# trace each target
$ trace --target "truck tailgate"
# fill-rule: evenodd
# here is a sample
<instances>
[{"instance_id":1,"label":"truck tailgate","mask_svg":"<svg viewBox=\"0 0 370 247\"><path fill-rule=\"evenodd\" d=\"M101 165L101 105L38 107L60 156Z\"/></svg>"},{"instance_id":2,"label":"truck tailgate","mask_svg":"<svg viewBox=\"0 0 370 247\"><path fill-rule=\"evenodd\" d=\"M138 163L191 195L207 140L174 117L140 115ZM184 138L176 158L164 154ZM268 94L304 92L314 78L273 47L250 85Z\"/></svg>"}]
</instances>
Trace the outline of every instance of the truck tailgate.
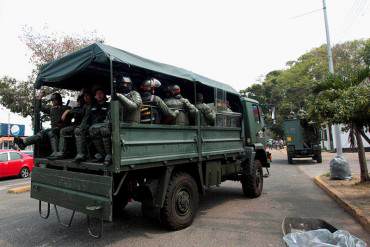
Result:
<instances>
[{"instance_id":1,"label":"truck tailgate","mask_svg":"<svg viewBox=\"0 0 370 247\"><path fill-rule=\"evenodd\" d=\"M112 177L108 176L90 174L46 168L35 167L32 172L31 185L31 198L47 202L59 206L87 214L94 217L98 217L102 216L104 220L112 221ZM102 209L98 210L88 210L97 207Z\"/></svg>"}]
</instances>

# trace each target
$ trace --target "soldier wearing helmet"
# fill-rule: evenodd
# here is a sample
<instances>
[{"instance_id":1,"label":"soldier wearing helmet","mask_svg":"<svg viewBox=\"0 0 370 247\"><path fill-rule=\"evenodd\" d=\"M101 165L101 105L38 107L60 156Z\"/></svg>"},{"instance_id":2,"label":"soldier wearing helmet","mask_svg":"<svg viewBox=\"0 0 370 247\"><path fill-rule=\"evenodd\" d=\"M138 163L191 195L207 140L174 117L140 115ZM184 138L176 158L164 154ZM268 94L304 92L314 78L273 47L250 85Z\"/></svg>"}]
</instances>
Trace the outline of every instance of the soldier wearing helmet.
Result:
<instances>
[{"instance_id":1,"label":"soldier wearing helmet","mask_svg":"<svg viewBox=\"0 0 370 247\"><path fill-rule=\"evenodd\" d=\"M193 118L194 120L196 114L198 110L197 109L194 105L190 103L188 99L182 97L180 87L177 85L171 85L173 86L169 86L169 90L171 93L171 97L164 100L166 104L170 109L174 109L179 111L179 113L177 117L172 122L171 120L171 124L182 125L189 125L189 116Z\"/></svg>"},{"instance_id":2,"label":"soldier wearing helmet","mask_svg":"<svg viewBox=\"0 0 370 247\"><path fill-rule=\"evenodd\" d=\"M65 111L62 116L62 120L73 119L73 123L69 126L62 128L60 131L59 150L57 154L53 159L61 159L65 158L68 150L66 139L69 136L73 136L76 131L76 128L80 127L83 120L84 116L87 111L91 106L92 102L92 95L90 91L86 89L83 89L77 98L77 106L70 110ZM76 139L76 144L77 153L81 155L81 147L86 146L85 142L82 146L80 140L80 136L75 135Z\"/></svg>"},{"instance_id":3,"label":"soldier wearing helmet","mask_svg":"<svg viewBox=\"0 0 370 247\"><path fill-rule=\"evenodd\" d=\"M130 78L128 77L120 77L119 79L118 77L119 86L118 91L119 91L116 95L118 100L121 104L122 108L122 118L124 122L131 123L140 123L140 111L142 103L142 100L140 94L132 88L132 82Z\"/></svg>"},{"instance_id":4,"label":"soldier wearing helmet","mask_svg":"<svg viewBox=\"0 0 370 247\"><path fill-rule=\"evenodd\" d=\"M109 126L109 117L110 105L107 101L105 90L99 86L95 86L93 89L95 100L93 104L90 109L89 114L87 121L87 126L89 126L89 134L96 151L94 158L94 162L104 162L104 165L110 165L112 161L111 148L111 132Z\"/></svg>"},{"instance_id":5,"label":"soldier wearing helmet","mask_svg":"<svg viewBox=\"0 0 370 247\"><path fill-rule=\"evenodd\" d=\"M143 106L141 110L141 123L161 123L161 118L164 117L171 119L175 119L179 112L177 111L173 111L170 109L168 107L160 97L154 95L156 87L157 89L161 85L160 81L154 78L150 78L142 82L140 86L140 94L143 102Z\"/></svg>"},{"instance_id":6,"label":"soldier wearing helmet","mask_svg":"<svg viewBox=\"0 0 370 247\"><path fill-rule=\"evenodd\" d=\"M213 126L215 122L216 118L216 112L208 105L203 102L203 94L199 93L197 93L197 102L196 107L200 112L200 121L201 125L206 126Z\"/></svg>"},{"instance_id":7,"label":"soldier wearing helmet","mask_svg":"<svg viewBox=\"0 0 370 247\"><path fill-rule=\"evenodd\" d=\"M35 135L29 137L24 140L20 138L14 138L15 145L16 143L20 149L24 149L28 146L38 143L47 138L49 139L51 147L52 153L49 157L51 158L57 155L58 150L59 138L59 133L60 129L68 125L69 125L68 121L63 121L61 117L65 111L69 109L69 107L63 105L62 98L59 93L53 93L49 99L52 103L52 106L49 106L41 104L41 101L45 94L43 91L37 96L37 103L41 111L46 114L50 115L51 128L46 129L39 132Z\"/></svg>"}]
</instances>

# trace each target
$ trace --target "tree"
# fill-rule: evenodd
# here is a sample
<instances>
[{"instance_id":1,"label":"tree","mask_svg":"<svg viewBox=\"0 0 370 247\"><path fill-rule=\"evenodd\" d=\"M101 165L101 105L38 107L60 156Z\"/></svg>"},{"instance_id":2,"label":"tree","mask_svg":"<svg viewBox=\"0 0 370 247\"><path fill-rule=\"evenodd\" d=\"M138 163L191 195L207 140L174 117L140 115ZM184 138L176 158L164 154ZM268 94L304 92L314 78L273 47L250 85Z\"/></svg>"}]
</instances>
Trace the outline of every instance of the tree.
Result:
<instances>
[{"instance_id":1,"label":"tree","mask_svg":"<svg viewBox=\"0 0 370 247\"><path fill-rule=\"evenodd\" d=\"M369 81L370 75L370 68L358 69L354 68L350 74L347 70L344 75L338 74L330 75L323 81L315 83L312 89L313 94L310 98L309 116L321 122L325 121L331 124L345 124L345 130L349 131L349 140L353 148L357 143L357 149L359 160L361 175L361 182L370 181L366 160L364 148L361 137L365 135L364 130L370 128L370 85Z\"/></svg>"},{"instance_id":2,"label":"tree","mask_svg":"<svg viewBox=\"0 0 370 247\"><path fill-rule=\"evenodd\" d=\"M254 98L264 105L263 110L265 115L269 115L270 107L274 106L276 115L276 124L268 123L277 137L282 133L282 123L288 114L292 111L297 112L300 108L307 109L309 102L308 98L312 93L312 84L316 83L325 79L328 72L326 49L326 45L321 46L313 49L300 56L297 60L289 61L286 64L287 68L283 70L275 70L268 73L262 83L254 84L243 91L250 92L250 97ZM350 74L353 69L364 69L370 62L370 39L366 40L357 40L346 42L342 44L338 44L333 47L333 54L335 71L343 75Z\"/></svg>"},{"instance_id":3,"label":"tree","mask_svg":"<svg viewBox=\"0 0 370 247\"><path fill-rule=\"evenodd\" d=\"M46 26L41 33L36 31L32 27L25 26L20 37L30 51L30 61L34 66L33 70L26 81L19 81L14 78L7 76L0 77L0 103L12 111L12 112L19 113L24 117L33 115L33 84L38 72L42 66L65 55L95 42L104 42L103 38L99 37L95 32L88 33L82 36L78 35L59 35L49 31ZM55 89L46 89L47 93L51 93Z\"/></svg>"}]
</instances>

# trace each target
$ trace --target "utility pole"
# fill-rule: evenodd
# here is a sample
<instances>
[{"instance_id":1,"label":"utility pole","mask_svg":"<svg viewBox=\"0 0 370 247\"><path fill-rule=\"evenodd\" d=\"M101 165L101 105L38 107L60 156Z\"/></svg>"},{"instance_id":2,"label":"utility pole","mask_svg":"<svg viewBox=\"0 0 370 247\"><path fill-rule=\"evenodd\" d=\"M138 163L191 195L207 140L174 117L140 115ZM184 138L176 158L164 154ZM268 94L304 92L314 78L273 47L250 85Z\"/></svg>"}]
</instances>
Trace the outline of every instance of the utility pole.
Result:
<instances>
[{"instance_id":1,"label":"utility pole","mask_svg":"<svg viewBox=\"0 0 370 247\"><path fill-rule=\"evenodd\" d=\"M332 74L334 74L334 70L332 54L331 46L330 41L329 28L327 14L326 0L323 0L323 7L325 26L326 34L327 46L328 60L329 68L329 72ZM337 157L341 157L342 155L342 146L340 134L340 128L338 124L336 124L335 126L334 124L335 139L336 149L336 153Z\"/></svg>"}]
</instances>

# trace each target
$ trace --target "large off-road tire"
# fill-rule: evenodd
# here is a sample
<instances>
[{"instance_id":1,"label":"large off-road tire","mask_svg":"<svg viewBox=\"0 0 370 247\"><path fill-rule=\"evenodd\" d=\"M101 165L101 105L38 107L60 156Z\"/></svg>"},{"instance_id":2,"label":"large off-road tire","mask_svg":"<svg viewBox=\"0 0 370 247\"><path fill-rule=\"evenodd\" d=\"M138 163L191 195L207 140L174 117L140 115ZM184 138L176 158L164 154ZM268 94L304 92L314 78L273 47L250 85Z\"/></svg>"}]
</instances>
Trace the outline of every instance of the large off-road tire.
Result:
<instances>
[{"instance_id":1,"label":"large off-road tire","mask_svg":"<svg viewBox=\"0 0 370 247\"><path fill-rule=\"evenodd\" d=\"M124 209L127 205L129 201L129 196L127 190L123 189L122 188L122 192L121 192L116 196L113 197L113 218L118 218L122 216L123 214Z\"/></svg>"},{"instance_id":2,"label":"large off-road tire","mask_svg":"<svg viewBox=\"0 0 370 247\"><path fill-rule=\"evenodd\" d=\"M317 155L316 155L315 159L317 162L318 163L322 163L322 154L321 153Z\"/></svg>"},{"instance_id":3,"label":"large off-road tire","mask_svg":"<svg viewBox=\"0 0 370 247\"><path fill-rule=\"evenodd\" d=\"M293 160L292 156L288 155L288 164L293 164Z\"/></svg>"},{"instance_id":4,"label":"large off-road tire","mask_svg":"<svg viewBox=\"0 0 370 247\"><path fill-rule=\"evenodd\" d=\"M160 211L160 218L161 224L168 228L172 230L177 230L182 229L192 224L192 223L197 211L199 202L199 194L196 182L189 174L181 172L173 174L166 193L164 204Z\"/></svg>"},{"instance_id":5,"label":"large off-road tire","mask_svg":"<svg viewBox=\"0 0 370 247\"><path fill-rule=\"evenodd\" d=\"M263 187L263 172L261 163L259 160L255 160L253 164L252 163L250 168L245 169L243 176L242 174L241 182L244 195L248 197L253 198L259 197L262 193Z\"/></svg>"}]
</instances>

